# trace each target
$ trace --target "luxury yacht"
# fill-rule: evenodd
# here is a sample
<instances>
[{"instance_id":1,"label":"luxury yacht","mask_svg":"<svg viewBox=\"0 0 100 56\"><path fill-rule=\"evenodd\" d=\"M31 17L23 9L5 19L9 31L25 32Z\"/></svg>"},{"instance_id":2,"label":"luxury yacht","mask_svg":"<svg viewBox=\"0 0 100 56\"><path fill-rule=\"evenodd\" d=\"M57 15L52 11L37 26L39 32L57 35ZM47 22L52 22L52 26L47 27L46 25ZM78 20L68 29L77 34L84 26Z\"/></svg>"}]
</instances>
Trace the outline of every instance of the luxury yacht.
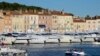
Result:
<instances>
[{"instance_id":1,"label":"luxury yacht","mask_svg":"<svg viewBox=\"0 0 100 56\"><path fill-rule=\"evenodd\" d=\"M32 39L28 41L32 44L35 43L44 43L45 39L45 37L41 35L35 34L33 35L29 35L27 36L31 38Z\"/></svg>"},{"instance_id":2,"label":"luxury yacht","mask_svg":"<svg viewBox=\"0 0 100 56\"><path fill-rule=\"evenodd\" d=\"M48 43L59 43L60 41L60 37L57 35L47 35L46 38L45 42Z\"/></svg>"},{"instance_id":3,"label":"luxury yacht","mask_svg":"<svg viewBox=\"0 0 100 56\"><path fill-rule=\"evenodd\" d=\"M60 42L69 42L67 43L74 42L72 43L77 42L81 42L79 38L78 38L73 35L61 35Z\"/></svg>"},{"instance_id":4,"label":"luxury yacht","mask_svg":"<svg viewBox=\"0 0 100 56\"><path fill-rule=\"evenodd\" d=\"M26 36L19 36L14 38L16 38L16 39L14 43L17 44L29 44L29 40L30 40L32 39Z\"/></svg>"}]
</instances>

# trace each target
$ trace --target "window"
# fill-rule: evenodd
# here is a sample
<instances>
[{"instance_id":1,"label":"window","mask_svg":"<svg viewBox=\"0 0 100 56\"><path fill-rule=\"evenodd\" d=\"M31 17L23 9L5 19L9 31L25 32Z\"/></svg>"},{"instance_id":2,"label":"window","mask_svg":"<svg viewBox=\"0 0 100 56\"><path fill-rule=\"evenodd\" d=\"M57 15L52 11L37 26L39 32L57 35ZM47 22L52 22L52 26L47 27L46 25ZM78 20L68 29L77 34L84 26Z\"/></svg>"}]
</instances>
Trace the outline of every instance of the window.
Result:
<instances>
[{"instance_id":1,"label":"window","mask_svg":"<svg viewBox=\"0 0 100 56\"><path fill-rule=\"evenodd\" d=\"M100 23L100 21L97 22Z\"/></svg>"},{"instance_id":2,"label":"window","mask_svg":"<svg viewBox=\"0 0 100 56\"><path fill-rule=\"evenodd\" d=\"M95 23L94 21L93 23Z\"/></svg>"},{"instance_id":3,"label":"window","mask_svg":"<svg viewBox=\"0 0 100 56\"><path fill-rule=\"evenodd\" d=\"M36 19L36 17L33 18Z\"/></svg>"},{"instance_id":4,"label":"window","mask_svg":"<svg viewBox=\"0 0 100 56\"><path fill-rule=\"evenodd\" d=\"M31 17L31 21L33 18L34 17Z\"/></svg>"},{"instance_id":5,"label":"window","mask_svg":"<svg viewBox=\"0 0 100 56\"><path fill-rule=\"evenodd\" d=\"M54 15L53 18L55 18Z\"/></svg>"},{"instance_id":6,"label":"window","mask_svg":"<svg viewBox=\"0 0 100 56\"><path fill-rule=\"evenodd\" d=\"M81 26L78 26L78 28L81 28Z\"/></svg>"},{"instance_id":7,"label":"window","mask_svg":"<svg viewBox=\"0 0 100 56\"><path fill-rule=\"evenodd\" d=\"M90 28L90 24L88 27Z\"/></svg>"},{"instance_id":8,"label":"window","mask_svg":"<svg viewBox=\"0 0 100 56\"><path fill-rule=\"evenodd\" d=\"M73 25L73 23L70 24Z\"/></svg>"},{"instance_id":9,"label":"window","mask_svg":"<svg viewBox=\"0 0 100 56\"><path fill-rule=\"evenodd\" d=\"M43 18L44 20L44 17Z\"/></svg>"},{"instance_id":10,"label":"window","mask_svg":"<svg viewBox=\"0 0 100 56\"><path fill-rule=\"evenodd\" d=\"M25 15L25 20L27 18Z\"/></svg>"},{"instance_id":11,"label":"window","mask_svg":"<svg viewBox=\"0 0 100 56\"><path fill-rule=\"evenodd\" d=\"M56 19L55 22L56 23L57 23Z\"/></svg>"},{"instance_id":12,"label":"window","mask_svg":"<svg viewBox=\"0 0 100 56\"><path fill-rule=\"evenodd\" d=\"M56 18L56 16L53 16L53 18Z\"/></svg>"},{"instance_id":13,"label":"window","mask_svg":"<svg viewBox=\"0 0 100 56\"><path fill-rule=\"evenodd\" d=\"M66 22L69 23L69 21Z\"/></svg>"},{"instance_id":14,"label":"window","mask_svg":"<svg viewBox=\"0 0 100 56\"><path fill-rule=\"evenodd\" d=\"M90 23L89 21L88 23Z\"/></svg>"}]
</instances>

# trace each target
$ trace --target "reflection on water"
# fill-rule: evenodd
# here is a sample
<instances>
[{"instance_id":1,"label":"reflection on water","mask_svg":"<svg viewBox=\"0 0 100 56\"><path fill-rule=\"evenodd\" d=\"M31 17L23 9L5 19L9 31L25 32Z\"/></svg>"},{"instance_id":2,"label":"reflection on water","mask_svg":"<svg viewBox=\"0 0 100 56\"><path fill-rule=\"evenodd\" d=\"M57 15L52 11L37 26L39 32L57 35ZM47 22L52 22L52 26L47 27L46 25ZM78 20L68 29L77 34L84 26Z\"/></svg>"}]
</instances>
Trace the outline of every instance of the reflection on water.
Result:
<instances>
[{"instance_id":1,"label":"reflection on water","mask_svg":"<svg viewBox=\"0 0 100 56\"><path fill-rule=\"evenodd\" d=\"M65 56L65 54L64 54L67 49L72 48L82 48L88 55L89 56L100 56L100 52L99 54L100 50L100 45L97 45L89 43L85 44L87 43L80 43L82 44L78 43L62 43L58 44L32 44L28 45L24 44L26 45L18 44L12 46L11 44L10 47L14 48L23 49L27 50L29 56Z\"/></svg>"}]
</instances>

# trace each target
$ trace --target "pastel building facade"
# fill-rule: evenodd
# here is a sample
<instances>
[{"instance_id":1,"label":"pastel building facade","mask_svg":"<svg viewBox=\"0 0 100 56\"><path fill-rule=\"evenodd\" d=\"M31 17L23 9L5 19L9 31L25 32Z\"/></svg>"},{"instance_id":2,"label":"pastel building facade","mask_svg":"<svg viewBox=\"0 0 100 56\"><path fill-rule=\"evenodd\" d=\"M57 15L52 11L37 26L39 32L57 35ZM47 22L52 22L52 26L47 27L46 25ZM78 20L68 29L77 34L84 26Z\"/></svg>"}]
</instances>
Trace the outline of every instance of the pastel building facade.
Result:
<instances>
[{"instance_id":1,"label":"pastel building facade","mask_svg":"<svg viewBox=\"0 0 100 56\"><path fill-rule=\"evenodd\" d=\"M86 30L86 21L84 19L76 18L77 19L73 19L73 32L85 32Z\"/></svg>"},{"instance_id":2,"label":"pastel building facade","mask_svg":"<svg viewBox=\"0 0 100 56\"><path fill-rule=\"evenodd\" d=\"M72 31L72 26L73 20L73 16L64 14L59 14L61 15L54 14L56 15L52 15L52 30L56 32L60 32L65 33L63 32L68 32Z\"/></svg>"},{"instance_id":3,"label":"pastel building facade","mask_svg":"<svg viewBox=\"0 0 100 56\"><path fill-rule=\"evenodd\" d=\"M21 10L20 13L12 13L8 11L0 11L0 33L13 32L24 32L28 33L35 32L56 32L60 33L69 32L80 32L95 31L100 31L100 16L91 17L83 18L76 17L76 18L72 15L62 12L54 11L52 12L48 11L44 11L44 10L38 13L34 10L34 14L33 12L28 13L28 11L27 11L24 13L23 14Z\"/></svg>"},{"instance_id":4,"label":"pastel building facade","mask_svg":"<svg viewBox=\"0 0 100 56\"><path fill-rule=\"evenodd\" d=\"M26 30L25 28L26 32L32 33L30 32L38 32L39 31L38 27L39 29L38 25L39 15L35 14L31 14L27 15L24 15L25 19L24 25L25 23L26 27L25 26Z\"/></svg>"},{"instance_id":5,"label":"pastel building facade","mask_svg":"<svg viewBox=\"0 0 100 56\"><path fill-rule=\"evenodd\" d=\"M100 31L100 18L97 18L97 24L96 24L97 26L96 30L99 31Z\"/></svg>"},{"instance_id":6,"label":"pastel building facade","mask_svg":"<svg viewBox=\"0 0 100 56\"><path fill-rule=\"evenodd\" d=\"M9 15L6 15L4 18L4 30L5 34L7 32L9 32L7 33L12 32L12 23L11 19Z\"/></svg>"},{"instance_id":7,"label":"pastel building facade","mask_svg":"<svg viewBox=\"0 0 100 56\"><path fill-rule=\"evenodd\" d=\"M97 22L96 21L98 20L94 19L86 19L86 25L85 23L86 29L85 27L86 31L95 31L97 28Z\"/></svg>"},{"instance_id":8,"label":"pastel building facade","mask_svg":"<svg viewBox=\"0 0 100 56\"><path fill-rule=\"evenodd\" d=\"M42 32L47 31L45 32L50 32L52 28L52 16L49 14L39 14L38 24L39 28L39 31Z\"/></svg>"},{"instance_id":9,"label":"pastel building facade","mask_svg":"<svg viewBox=\"0 0 100 56\"><path fill-rule=\"evenodd\" d=\"M51 30L52 28L51 32L58 32L58 27L59 29L58 22L58 15L54 14L52 16L52 22L51 20L52 24L52 27Z\"/></svg>"},{"instance_id":10,"label":"pastel building facade","mask_svg":"<svg viewBox=\"0 0 100 56\"><path fill-rule=\"evenodd\" d=\"M96 31L100 31L100 16L95 16L94 19L96 19Z\"/></svg>"},{"instance_id":11,"label":"pastel building facade","mask_svg":"<svg viewBox=\"0 0 100 56\"><path fill-rule=\"evenodd\" d=\"M0 33L2 33L4 28L4 16L1 10L0 13Z\"/></svg>"},{"instance_id":12,"label":"pastel building facade","mask_svg":"<svg viewBox=\"0 0 100 56\"><path fill-rule=\"evenodd\" d=\"M4 33L8 33L12 31L12 23L10 17L10 12L5 11L1 11L0 14L0 24L1 22L0 27L0 32Z\"/></svg>"},{"instance_id":13,"label":"pastel building facade","mask_svg":"<svg viewBox=\"0 0 100 56\"><path fill-rule=\"evenodd\" d=\"M32 32L37 31L38 27L38 15L31 14L33 15L27 14L24 14L20 15L14 15L11 17L12 21L12 28L13 32Z\"/></svg>"},{"instance_id":14,"label":"pastel building facade","mask_svg":"<svg viewBox=\"0 0 100 56\"><path fill-rule=\"evenodd\" d=\"M20 14L16 15L17 14L11 16L12 22L12 32L25 32L25 26L24 22L25 20L23 15L18 15Z\"/></svg>"}]
</instances>

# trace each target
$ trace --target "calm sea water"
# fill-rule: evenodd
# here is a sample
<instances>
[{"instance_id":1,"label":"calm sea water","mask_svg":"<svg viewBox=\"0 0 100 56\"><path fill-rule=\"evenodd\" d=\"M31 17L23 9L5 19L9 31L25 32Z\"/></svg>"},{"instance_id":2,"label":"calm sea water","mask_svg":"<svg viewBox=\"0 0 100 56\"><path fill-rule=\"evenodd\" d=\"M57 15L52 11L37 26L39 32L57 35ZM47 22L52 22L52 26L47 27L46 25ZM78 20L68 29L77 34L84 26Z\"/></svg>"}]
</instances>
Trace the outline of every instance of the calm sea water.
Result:
<instances>
[{"instance_id":1,"label":"calm sea water","mask_svg":"<svg viewBox=\"0 0 100 56\"><path fill-rule=\"evenodd\" d=\"M100 45L88 43L82 43L84 44L76 43L61 43L59 44L44 44L46 45L42 44L37 44L23 45L19 44L11 46L9 47L15 47L16 48L23 49L27 50L28 54L28 56L65 56L65 53L67 49L71 48L75 48L78 49L76 48L83 49L88 56L100 56Z\"/></svg>"}]
</instances>

